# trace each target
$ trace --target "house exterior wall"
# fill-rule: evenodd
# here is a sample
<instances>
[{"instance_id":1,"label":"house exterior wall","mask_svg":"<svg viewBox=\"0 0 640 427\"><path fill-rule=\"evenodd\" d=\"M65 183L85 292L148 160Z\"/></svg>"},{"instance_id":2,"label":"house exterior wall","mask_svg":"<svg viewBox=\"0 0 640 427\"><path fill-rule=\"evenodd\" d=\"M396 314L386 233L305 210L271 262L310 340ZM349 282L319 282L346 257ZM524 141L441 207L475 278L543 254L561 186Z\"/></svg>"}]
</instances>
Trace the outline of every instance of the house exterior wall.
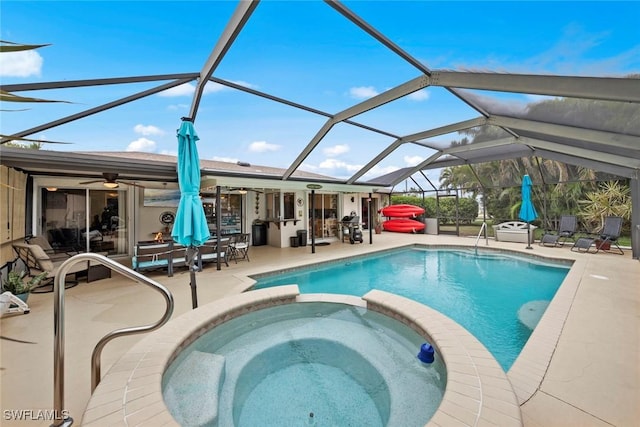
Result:
<instances>
[{"instance_id":1,"label":"house exterior wall","mask_svg":"<svg viewBox=\"0 0 640 427\"><path fill-rule=\"evenodd\" d=\"M0 266L6 265L6 263L15 259L16 255L11 244L16 241L23 241L26 233L25 221L27 194L27 175L14 169L4 166L0 166Z\"/></svg>"},{"instance_id":2,"label":"house exterior wall","mask_svg":"<svg viewBox=\"0 0 640 427\"><path fill-rule=\"evenodd\" d=\"M12 241L23 241L26 231L25 217L33 217L33 222L28 229L39 230L37 213L42 205L40 188L51 184L86 190L87 185L81 185L82 178L61 178L41 176L34 179L33 190L27 194L27 175L14 169L2 166L0 170L2 189L0 212L0 222L9 226L0 228L0 252L2 264L16 259L11 245ZM170 236L171 228L159 221L162 214L169 211L175 215L177 206L144 206L144 189L130 186L120 190L126 191L126 226L127 238L122 256L131 256L136 242L144 240L152 240L159 231L166 236ZM294 192L296 202L293 219L282 220L279 224L272 218L267 231L267 244L276 247L291 247L291 237L297 236L298 231L307 230L307 242L311 241L309 197L311 190L299 190ZM250 190L243 196L242 213L242 230L251 234L254 221L269 221L266 217L266 202L264 193ZM369 193L349 193L327 192L338 195L337 218L338 222L345 215L355 212L364 221L361 204L363 200L369 197ZM27 197L32 199L33 215L26 215ZM384 206L384 195L376 195L372 196L379 201L371 206ZM177 184L171 182L169 186L177 188ZM282 190L289 193L293 190ZM93 184L98 188L99 184ZM285 199L280 197L281 202Z\"/></svg>"}]
</instances>

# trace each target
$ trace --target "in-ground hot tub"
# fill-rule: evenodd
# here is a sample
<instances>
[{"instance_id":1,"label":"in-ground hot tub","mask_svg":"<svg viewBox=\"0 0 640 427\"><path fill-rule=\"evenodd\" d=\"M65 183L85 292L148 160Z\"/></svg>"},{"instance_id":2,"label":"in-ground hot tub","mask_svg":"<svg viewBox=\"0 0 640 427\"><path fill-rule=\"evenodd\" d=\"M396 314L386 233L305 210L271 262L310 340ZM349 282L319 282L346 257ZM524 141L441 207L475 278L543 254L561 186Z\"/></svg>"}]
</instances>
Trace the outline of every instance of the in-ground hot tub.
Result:
<instances>
[{"instance_id":1,"label":"in-ground hot tub","mask_svg":"<svg viewBox=\"0 0 640 427\"><path fill-rule=\"evenodd\" d=\"M168 409L182 426L218 425L222 426L299 425L315 422L319 425L365 425L370 427L391 425L422 426L433 416L443 397L446 381L445 365L437 354L433 363L423 363L416 356L425 339L401 322L365 308L343 303L323 302L298 302L250 312L215 327L182 351L164 374L163 391Z\"/></svg>"},{"instance_id":2,"label":"in-ground hot tub","mask_svg":"<svg viewBox=\"0 0 640 427\"><path fill-rule=\"evenodd\" d=\"M223 426L222 419L242 423L246 405L266 411L272 400L267 396L269 405L262 405L251 394L262 385L270 390L271 375L289 375L288 368L297 365L299 361L295 348L311 357L312 363L328 369L318 377L340 375L374 408L372 417L392 425L397 407L409 401L406 395L397 392L399 385L386 379L394 375L394 363L384 359L385 355L364 353L356 342L361 339L360 333L345 333L350 339L337 341L340 329L331 329L331 334L298 339L283 332L279 343L260 349L238 345L234 356L245 360L232 365L230 358L198 349L197 340L234 319L270 307L299 303L332 303L353 312L376 312L405 325L417 333L421 341L431 342L436 350L436 366L425 368L413 358L421 350L419 345L408 356L417 366L413 372L431 369L431 377L446 383L442 400L430 420L414 420L421 425L476 424L483 421L499 425L522 425L518 402L505 373L481 343L451 319L426 306L390 293L374 290L360 298L351 296L319 294L300 295L297 285L289 285L247 292L221 299L184 314L140 341L115 364L104 377L92 396L82 419L83 426L123 425L181 425L169 410L165 401L167 380L172 373L174 363L195 354L191 368L200 374L188 376L184 371L177 376L189 379L182 385L193 388L198 381L207 389L202 392L220 399L214 413L208 413L209 425L215 425L214 418ZM296 420L313 423L324 410L311 407L308 414L297 415ZM224 414L222 408L237 399L244 409ZM212 334L215 340L227 342L237 334L231 327L227 336ZM180 410L189 416L196 416L196 409L183 406ZM226 384L232 391L225 395L221 393ZM445 365L446 373L437 367L438 362ZM420 375L413 375L411 379L420 382ZM281 363L275 370L268 364ZM354 415L361 411L359 406L353 409ZM212 392L209 381L216 385ZM371 333L376 336L376 326ZM235 383L226 379L236 378Z\"/></svg>"}]
</instances>

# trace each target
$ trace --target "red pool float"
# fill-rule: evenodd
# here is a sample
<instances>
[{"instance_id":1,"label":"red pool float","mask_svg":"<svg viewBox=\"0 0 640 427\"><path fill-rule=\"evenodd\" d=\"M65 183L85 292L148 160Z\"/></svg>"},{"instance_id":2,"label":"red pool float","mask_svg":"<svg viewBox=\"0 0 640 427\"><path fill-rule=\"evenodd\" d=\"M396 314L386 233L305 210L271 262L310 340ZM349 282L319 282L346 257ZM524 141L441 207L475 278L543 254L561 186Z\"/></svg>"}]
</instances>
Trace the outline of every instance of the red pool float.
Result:
<instances>
[{"instance_id":1,"label":"red pool float","mask_svg":"<svg viewBox=\"0 0 640 427\"><path fill-rule=\"evenodd\" d=\"M380 209L379 211L382 215L387 217L402 218L414 218L424 213L425 209L421 207L413 205L407 204L397 204L395 205L391 205Z\"/></svg>"},{"instance_id":2,"label":"red pool float","mask_svg":"<svg viewBox=\"0 0 640 427\"><path fill-rule=\"evenodd\" d=\"M414 233L424 230L425 224L419 221L414 220L406 218L397 218L384 221L382 224L383 229L387 231L397 232Z\"/></svg>"}]
</instances>

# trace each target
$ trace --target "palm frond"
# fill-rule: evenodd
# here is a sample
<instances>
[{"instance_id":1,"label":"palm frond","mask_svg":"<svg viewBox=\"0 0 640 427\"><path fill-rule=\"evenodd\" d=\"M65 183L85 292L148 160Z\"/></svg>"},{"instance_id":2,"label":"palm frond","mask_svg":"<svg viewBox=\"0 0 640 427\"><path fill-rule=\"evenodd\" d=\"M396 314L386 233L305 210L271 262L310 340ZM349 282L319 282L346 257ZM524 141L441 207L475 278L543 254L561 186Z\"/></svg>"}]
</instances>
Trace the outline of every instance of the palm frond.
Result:
<instances>
[{"instance_id":1,"label":"palm frond","mask_svg":"<svg viewBox=\"0 0 640 427\"><path fill-rule=\"evenodd\" d=\"M53 100L39 99L41 98L24 97L7 92L3 90L0 90L0 101L13 102L18 102L41 103L73 103L68 101Z\"/></svg>"},{"instance_id":2,"label":"palm frond","mask_svg":"<svg viewBox=\"0 0 640 427\"><path fill-rule=\"evenodd\" d=\"M12 52L16 52L30 50L34 50L43 47L49 46L50 44L35 45L31 45L23 44L0 40L0 53Z\"/></svg>"},{"instance_id":3,"label":"palm frond","mask_svg":"<svg viewBox=\"0 0 640 427\"><path fill-rule=\"evenodd\" d=\"M21 141L35 143L43 143L64 144L73 144L70 142L64 142L44 140L40 140L31 138L20 137L8 135L0 134L0 139L3 140L1 143L2 144L10 143L12 141Z\"/></svg>"}]
</instances>

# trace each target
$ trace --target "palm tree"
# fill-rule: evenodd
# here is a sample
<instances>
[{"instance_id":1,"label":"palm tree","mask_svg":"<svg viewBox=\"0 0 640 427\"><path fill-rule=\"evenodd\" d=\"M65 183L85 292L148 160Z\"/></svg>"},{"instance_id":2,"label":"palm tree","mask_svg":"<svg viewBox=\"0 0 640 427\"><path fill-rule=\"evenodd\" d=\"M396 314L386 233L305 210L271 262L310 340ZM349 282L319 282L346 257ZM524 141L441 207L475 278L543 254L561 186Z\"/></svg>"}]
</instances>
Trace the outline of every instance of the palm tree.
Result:
<instances>
[{"instance_id":1,"label":"palm tree","mask_svg":"<svg viewBox=\"0 0 640 427\"><path fill-rule=\"evenodd\" d=\"M619 181L602 182L597 190L586 194L586 199L580 200L582 207L582 211L580 215L587 224L591 225L594 230L598 231L603 228L605 217L610 216L619 216L628 221L631 216L631 203L630 188Z\"/></svg>"}]
</instances>

